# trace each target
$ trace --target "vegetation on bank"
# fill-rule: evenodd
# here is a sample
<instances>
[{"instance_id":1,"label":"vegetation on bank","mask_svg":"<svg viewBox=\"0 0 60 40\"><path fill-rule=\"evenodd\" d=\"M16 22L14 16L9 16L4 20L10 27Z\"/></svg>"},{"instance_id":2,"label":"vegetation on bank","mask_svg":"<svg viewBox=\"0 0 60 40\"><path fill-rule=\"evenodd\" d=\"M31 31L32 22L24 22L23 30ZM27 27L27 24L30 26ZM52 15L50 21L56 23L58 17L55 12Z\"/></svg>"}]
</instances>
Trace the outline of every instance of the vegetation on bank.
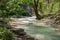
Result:
<instances>
[{"instance_id":1,"label":"vegetation on bank","mask_svg":"<svg viewBox=\"0 0 60 40\"><path fill-rule=\"evenodd\" d=\"M60 0L9 0L8 1L6 0L4 1L2 0L0 1L0 17L20 17L24 15L28 16L30 13L33 13L34 14L35 13L37 19L44 18L45 16L54 15L60 10ZM27 14L29 14L27 15Z\"/></svg>"},{"instance_id":2,"label":"vegetation on bank","mask_svg":"<svg viewBox=\"0 0 60 40\"><path fill-rule=\"evenodd\" d=\"M14 40L14 37L12 32L6 28L2 26L0 26L0 40Z\"/></svg>"}]
</instances>

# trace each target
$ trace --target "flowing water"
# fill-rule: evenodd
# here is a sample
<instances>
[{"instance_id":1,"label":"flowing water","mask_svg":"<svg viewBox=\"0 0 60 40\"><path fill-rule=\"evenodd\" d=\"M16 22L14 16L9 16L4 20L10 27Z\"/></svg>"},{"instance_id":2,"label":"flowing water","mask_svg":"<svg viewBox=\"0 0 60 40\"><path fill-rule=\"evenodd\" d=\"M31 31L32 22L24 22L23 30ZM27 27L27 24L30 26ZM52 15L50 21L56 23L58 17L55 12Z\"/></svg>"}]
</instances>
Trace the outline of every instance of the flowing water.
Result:
<instances>
[{"instance_id":1,"label":"flowing water","mask_svg":"<svg viewBox=\"0 0 60 40\"><path fill-rule=\"evenodd\" d=\"M50 25L46 25L45 23L41 23L37 22L34 18L25 18L29 20L27 22L25 19L17 19L21 21L22 20L23 20L23 25L19 25L16 27L14 28L22 28L26 31L28 35L30 35L35 38L39 40L60 40L60 32L54 30L56 29L54 28ZM24 25L24 23L25 23L25 24Z\"/></svg>"},{"instance_id":2,"label":"flowing water","mask_svg":"<svg viewBox=\"0 0 60 40\"><path fill-rule=\"evenodd\" d=\"M35 26L37 25L33 26L32 24L29 24L27 27L29 28L25 29L26 32L31 35L37 39L42 40L60 40L60 33L59 32L57 33L54 28L50 27L52 26L45 27L47 26Z\"/></svg>"}]
</instances>

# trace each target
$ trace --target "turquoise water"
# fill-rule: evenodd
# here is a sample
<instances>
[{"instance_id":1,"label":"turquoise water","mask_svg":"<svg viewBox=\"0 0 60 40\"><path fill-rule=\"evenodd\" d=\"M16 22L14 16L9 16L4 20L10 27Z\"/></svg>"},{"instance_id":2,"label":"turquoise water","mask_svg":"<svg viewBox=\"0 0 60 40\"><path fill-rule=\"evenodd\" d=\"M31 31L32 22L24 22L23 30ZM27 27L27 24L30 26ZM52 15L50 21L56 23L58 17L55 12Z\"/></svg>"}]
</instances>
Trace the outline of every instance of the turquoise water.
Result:
<instances>
[{"instance_id":1,"label":"turquoise water","mask_svg":"<svg viewBox=\"0 0 60 40\"><path fill-rule=\"evenodd\" d=\"M60 32L55 31L55 28L48 26L49 27L42 26L38 26L30 24L25 26L29 28L25 29L26 32L31 35L32 35L36 36L34 37L39 36L37 37L41 39L38 40L60 40ZM43 36L45 37L41 38L39 37ZM42 36L40 36L40 35L41 35Z\"/></svg>"}]
</instances>

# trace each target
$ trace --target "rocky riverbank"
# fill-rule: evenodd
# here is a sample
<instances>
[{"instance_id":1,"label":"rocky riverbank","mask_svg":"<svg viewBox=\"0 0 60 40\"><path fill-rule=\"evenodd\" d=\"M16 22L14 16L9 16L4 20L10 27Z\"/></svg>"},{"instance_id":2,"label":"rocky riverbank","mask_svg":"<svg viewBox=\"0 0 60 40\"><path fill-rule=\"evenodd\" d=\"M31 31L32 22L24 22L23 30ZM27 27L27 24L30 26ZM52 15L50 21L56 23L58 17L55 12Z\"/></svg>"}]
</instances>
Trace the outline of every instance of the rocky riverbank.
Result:
<instances>
[{"instance_id":1,"label":"rocky riverbank","mask_svg":"<svg viewBox=\"0 0 60 40\"><path fill-rule=\"evenodd\" d=\"M15 40L38 40L33 37L27 34L24 30L25 29L19 28L21 29L11 29L11 30L14 34L14 36Z\"/></svg>"}]
</instances>

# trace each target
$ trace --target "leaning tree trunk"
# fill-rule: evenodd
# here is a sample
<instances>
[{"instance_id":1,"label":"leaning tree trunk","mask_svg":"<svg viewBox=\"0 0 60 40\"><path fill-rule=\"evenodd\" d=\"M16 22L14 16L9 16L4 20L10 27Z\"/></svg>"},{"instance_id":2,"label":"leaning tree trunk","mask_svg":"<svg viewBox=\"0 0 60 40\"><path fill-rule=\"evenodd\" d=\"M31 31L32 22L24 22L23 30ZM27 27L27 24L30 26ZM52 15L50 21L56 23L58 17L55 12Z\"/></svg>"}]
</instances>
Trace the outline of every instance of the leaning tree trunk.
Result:
<instances>
[{"instance_id":1,"label":"leaning tree trunk","mask_svg":"<svg viewBox=\"0 0 60 40\"><path fill-rule=\"evenodd\" d=\"M34 0L34 7L33 7L36 17L36 19L40 20L41 18L41 17L38 12L38 6L39 0Z\"/></svg>"}]
</instances>

